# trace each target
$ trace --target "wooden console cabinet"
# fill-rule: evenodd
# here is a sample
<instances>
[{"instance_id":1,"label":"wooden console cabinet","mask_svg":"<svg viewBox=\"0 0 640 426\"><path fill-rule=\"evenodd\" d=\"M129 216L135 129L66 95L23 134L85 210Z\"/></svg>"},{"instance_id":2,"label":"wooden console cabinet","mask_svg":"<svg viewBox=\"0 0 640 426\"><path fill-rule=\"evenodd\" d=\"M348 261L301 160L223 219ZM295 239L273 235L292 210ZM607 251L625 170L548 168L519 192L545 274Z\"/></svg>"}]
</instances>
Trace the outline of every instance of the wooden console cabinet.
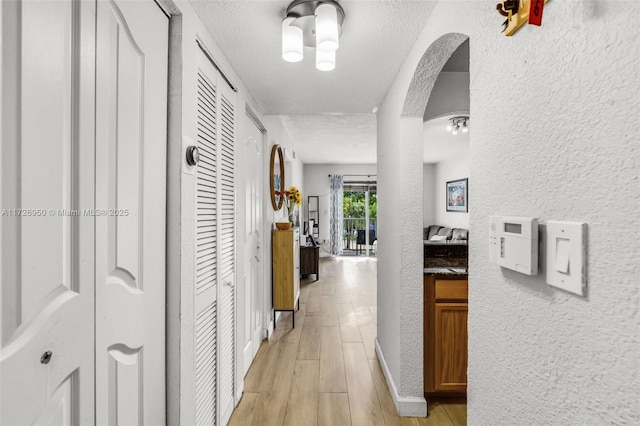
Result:
<instances>
[{"instance_id":1,"label":"wooden console cabinet","mask_svg":"<svg viewBox=\"0 0 640 426\"><path fill-rule=\"evenodd\" d=\"M274 311L288 311L292 312L293 318L293 325L295 328L295 309L299 307L300 283L300 260L299 227L287 230L272 230L272 241L273 245L272 250L273 267L272 278L272 298Z\"/></svg>"},{"instance_id":2,"label":"wooden console cabinet","mask_svg":"<svg viewBox=\"0 0 640 426\"><path fill-rule=\"evenodd\" d=\"M424 378L425 394L454 395L465 394L467 385L467 356L468 280L467 276L454 274L433 274L424 276Z\"/></svg>"}]
</instances>

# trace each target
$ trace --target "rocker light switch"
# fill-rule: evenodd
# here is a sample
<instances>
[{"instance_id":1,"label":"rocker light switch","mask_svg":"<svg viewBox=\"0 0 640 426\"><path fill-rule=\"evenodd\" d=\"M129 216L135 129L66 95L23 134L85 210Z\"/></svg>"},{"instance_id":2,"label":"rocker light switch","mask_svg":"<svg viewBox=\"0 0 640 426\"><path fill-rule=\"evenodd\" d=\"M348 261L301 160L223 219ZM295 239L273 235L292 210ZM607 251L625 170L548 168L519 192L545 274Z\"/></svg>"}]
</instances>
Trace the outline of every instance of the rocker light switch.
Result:
<instances>
[{"instance_id":1,"label":"rocker light switch","mask_svg":"<svg viewBox=\"0 0 640 426\"><path fill-rule=\"evenodd\" d=\"M564 274L569 274L570 254L570 241L567 239L561 238L557 239L556 250L556 258L555 267L556 271L560 272Z\"/></svg>"},{"instance_id":2,"label":"rocker light switch","mask_svg":"<svg viewBox=\"0 0 640 426\"><path fill-rule=\"evenodd\" d=\"M587 224L578 222L570 222L548 221L546 225L546 280L549 285L583 296L585 295L587 282L586 259L586 236Z\"/></svg>"}]
</instances>

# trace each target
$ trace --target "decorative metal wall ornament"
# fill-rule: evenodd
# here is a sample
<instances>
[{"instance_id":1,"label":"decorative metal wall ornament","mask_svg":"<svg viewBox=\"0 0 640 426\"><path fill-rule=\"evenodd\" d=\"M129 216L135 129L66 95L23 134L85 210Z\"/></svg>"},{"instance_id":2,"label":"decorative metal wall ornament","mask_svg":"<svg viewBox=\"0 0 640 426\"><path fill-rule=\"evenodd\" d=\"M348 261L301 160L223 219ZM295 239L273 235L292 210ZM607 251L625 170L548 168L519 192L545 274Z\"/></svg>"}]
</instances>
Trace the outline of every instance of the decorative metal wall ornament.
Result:
<instances>
[{"instance_id":1,"label":"decorative metal wall ornament","mask_svg":"<svg viewBox=\"0 0 640 426\"><path fill-rule=\"evenodd\" d=\"M506 18L502 25L503 27L502 32L507 36L511 36L521 28L527 22L533 25L541 26L542 22L542 17L544 5L549 0L503 0L495 6L499 14Z\"/></svg>"}]
</instances>

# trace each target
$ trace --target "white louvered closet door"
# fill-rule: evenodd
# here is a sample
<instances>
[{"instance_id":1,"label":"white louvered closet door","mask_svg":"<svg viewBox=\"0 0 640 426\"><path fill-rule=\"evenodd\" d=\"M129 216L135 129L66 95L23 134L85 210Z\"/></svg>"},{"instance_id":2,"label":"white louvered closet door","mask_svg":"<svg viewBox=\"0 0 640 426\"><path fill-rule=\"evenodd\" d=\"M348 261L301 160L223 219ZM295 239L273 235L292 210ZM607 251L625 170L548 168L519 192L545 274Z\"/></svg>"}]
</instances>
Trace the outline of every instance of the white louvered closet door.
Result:
<instances>
[{"instance_id":1,"label":"white louvered closet door","mask_svg":"<svg viewBox=\"0 0 640 426\"><path fill-rule=\"evenodd\" d=\"M234 407L235 339L235 181L234 174L235 94L223 79L204 53L200 49L198 53L197 100L197 143L200 153L200 161L197 167L196 182L197 211L196 216L196 328L195 332L196 358L196 420L198 425L226 424Z\"/></svg>"},{"instance_id":2,"label":"white louvered closet door","mask_svg":"<svg viewBox=\"0 0 640 426\"><path fill-rule=\"evenodd\" d=\"M219 86L219 131L220 149L219 153L220 201L220 273L222 285L219 291L220 310L219 323L220 336L219 341L220 366L219 401L221 424L226 424L230 417L234 407L234 395L235 391L234 380L236 368L235 339L235 187L235 93L224 81Z\"/></svg>"}]
</instances>

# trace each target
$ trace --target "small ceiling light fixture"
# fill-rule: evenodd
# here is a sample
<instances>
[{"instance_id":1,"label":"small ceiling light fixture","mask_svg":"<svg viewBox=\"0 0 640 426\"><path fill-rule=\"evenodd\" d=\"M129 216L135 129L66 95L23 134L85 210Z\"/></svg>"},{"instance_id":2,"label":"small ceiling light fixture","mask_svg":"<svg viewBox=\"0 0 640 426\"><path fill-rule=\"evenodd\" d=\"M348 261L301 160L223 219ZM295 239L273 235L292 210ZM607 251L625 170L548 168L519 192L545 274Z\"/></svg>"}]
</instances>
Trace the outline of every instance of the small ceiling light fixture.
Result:
<instances>
[{"instance_id":1,"label":"small ceiling light fixture","mask_svg":"<svg viewBox=\"0 0 640 426\"><path fill-rule=\"evenodd\" d=\"M300 62L303 58L303 33L301 28L290 25L294 18L285 18L282 23L282 56L285 61L290 62Z\"/></svg>"},{"instance_id":2,"label":"small ceiling light fixture","mask_svg":"<svg viewBox=\"0 0 640 426\"><path fill-rule=\"evenodd\" d=\"M460 130L464 133L469 131L469 116L458 116L456 117L449 118L449 122L446 128L448 132L449 130L453 135L457 135Z\"/></svg>"},{"instance_id":3,"label":"small ceiling light fixture","mask_svg":"<svg viewBox=\"0 0 640 426\"><path fill-rule=\"evenodd\" d=\"M335 69L335 59L345 15L343 8L334 0L295 0L288 6L285 17L282 23L282 55L284 60L290 62L297 62L303 59L303 46L316 47L316 68L323 71L329 71Z\"/></svg>"},{"instance_id":4,"label":"small ceiling light fixture","mask_svg":"<svg viewBox=\"0 0 640 426\"><path fill-rule=\"evenodd\" d=\"M336 59L335 51L325 52L317 49L316 54L316 69L323 71L330 71L335 69L335 57Z\"/></svg>"}]
</instances>

